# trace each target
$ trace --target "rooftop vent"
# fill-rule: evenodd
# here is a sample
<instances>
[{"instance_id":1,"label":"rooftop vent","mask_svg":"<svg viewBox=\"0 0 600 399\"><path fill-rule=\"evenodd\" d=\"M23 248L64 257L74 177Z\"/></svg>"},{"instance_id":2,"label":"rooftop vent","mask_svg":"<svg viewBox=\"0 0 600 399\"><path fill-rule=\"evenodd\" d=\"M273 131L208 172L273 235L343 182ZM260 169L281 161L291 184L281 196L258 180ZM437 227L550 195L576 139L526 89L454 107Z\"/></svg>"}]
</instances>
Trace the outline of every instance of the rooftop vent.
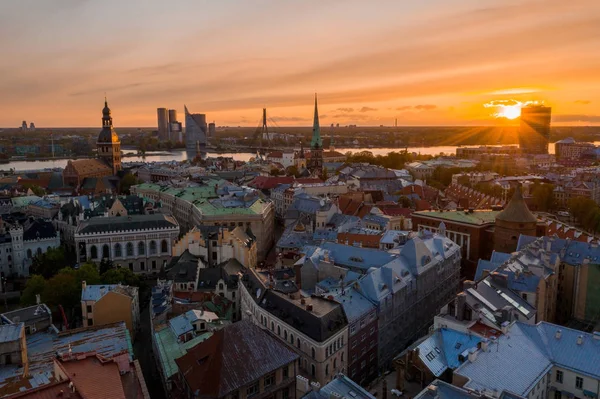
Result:
<instances>
[{"instance_id":1,"label":"rooftop vent","mask_svg":"<svg viewBox=\"0 0 600 399\"><path fill-rule=\"evenodd\" d=\"M580 334L577 338L577 345L582 345L583 343L583 336L581 335Z\"/></svg>"},{"instance_id":2,"label":"rooftop vent","mask_svg":"<svg viewBox=\"0 0 600 399\"><path fill-rule=\"evenodd\" d=\"M556 331L555 336L556 339L560 339L562 335L562 331L560 329Z\"/></svg>"}]
</instances>

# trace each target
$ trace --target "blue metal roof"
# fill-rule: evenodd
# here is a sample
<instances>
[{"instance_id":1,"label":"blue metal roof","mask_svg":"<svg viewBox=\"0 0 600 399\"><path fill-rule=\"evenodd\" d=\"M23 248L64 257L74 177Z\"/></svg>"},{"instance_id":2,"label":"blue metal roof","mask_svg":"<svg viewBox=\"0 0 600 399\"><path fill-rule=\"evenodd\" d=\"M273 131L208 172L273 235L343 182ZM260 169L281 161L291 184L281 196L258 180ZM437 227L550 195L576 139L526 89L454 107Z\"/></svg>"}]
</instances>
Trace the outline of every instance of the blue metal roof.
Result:
<instances>
[{"instance_id":1,"label":"blue metal roof","mask_svg":"<svg viewBox=\"0 0 600 399\"><path fill-rule=\"evenodd\" d=\"M375 397L366 390L346 376L340 373L330 382L321 388L320 393L325 394L330 397L332 393L337 393L341 397L356 399L375 399Z\"/></svg>"},{"instance_id":2,"label":"blue metal roof","mask_svg":"<svg viewBox=\"0 0 600 399\"><path fill-rule=\"evenodd\" d=\"M501 264L501 263L494 262L483 259L479 259L474 279L475 281L479 280L483 277L483 273L486 269L489 272L495 271Z\"/></svg>"},{"instance_id":3,"label":"blue metal roof","mask_svg":"<svg viewBox=\"0 0 600 399\"><path fill-rule=\"evenodd\" d=\"M596 379L600 379L600 339L594 339L593 335L576 330L544 322L533 325L517 322L512 327L508 334L500 336L495 344L491 342L487 351L478 350L475 362L466 362L454 372L469 379L465 385L467 389L509 391L525 397L543 376L554 366L565 368ZM577 341L580 335L581 339L580 345ZM555 336L560 330L560 337Z\"/></svg>"},{"instance_id":4,"label":"blue metal roof","mask_svg":"<svg viewBox=\"0 0 600 399\"><path fill-rule=\"evenodd\" d=\"M24 323L17 324L9 324L0 326L0 343L5 343L14 341L19 339L22 331L24 327Z\"/></svg>"},{"instance_id":5,"label":"blue metal roof","mask_svg":"<svg viewBox=\"0 0 600 399\"><path fill-rule=\"evenodd\" d=\"M341 289L337 289L337 294L334 296L335 300L341 304L343 308L349 323L359 319L371 312L375 311L375 306L368 299L353 288L350 287L344 290L344 294L342 294Z\"/></svg>"},{"instance_id":6,"label":"blue metal roof","mask_svg":"<svg viewBox=\"0 0 600 399\"><path fill-rule=\"evenodd\" d=\"M81 301L96 301L103 297L107 293L118 286L114 284L112 285L87 285L85 289L82 290Z\"/></svg>"},{"instance_id":7,"label":"blue metal roof","mask_svg":"<svg viewBox=\"0 0 600 399\"><path fill-rule=\"evenodd\" d=\"M464 362L459 360L459 355L469 349L477 347L481 339L471 334L464 333L449 329L438 329L425 340L416 347L419 349L419 357L435 376L438 377L449 368L454 369L460 366Z\"/></svg>"},{"instance_id":8,"label":"blue metal roof","mask_svg":"<svg viewBox=\"0 0 600 399\"><path fill-rule=\"evenodd\" d=\"M329 252L330 259L332 256L335 264L350 267L367 270L372 267L381 267L395 258L395 255L389 253L381 250L350 246L329 242L321 244L320 248Z\"/></svg>"},{"instance_id":9,"label":"blue metal roof","mask_svg":"<svg viewBox=\"0 0 600 399\"><path fill-rule=\"evenodd\" d=\"M497 251L493 251L491 256L490 261L496 263L503 263L507 261L511 258L511 254Z\"/></svg>"}]
</instances>

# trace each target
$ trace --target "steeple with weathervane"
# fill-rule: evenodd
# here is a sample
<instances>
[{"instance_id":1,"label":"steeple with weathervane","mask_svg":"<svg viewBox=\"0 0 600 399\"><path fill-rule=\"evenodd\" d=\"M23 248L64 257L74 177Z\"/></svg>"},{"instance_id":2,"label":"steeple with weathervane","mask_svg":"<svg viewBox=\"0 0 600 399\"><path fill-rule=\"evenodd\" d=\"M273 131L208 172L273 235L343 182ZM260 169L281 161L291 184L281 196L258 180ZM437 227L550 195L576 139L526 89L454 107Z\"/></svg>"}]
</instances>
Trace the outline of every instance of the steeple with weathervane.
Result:
<instances>
[{"instance_id":1,"label":"steeple with weathervane","mask_svg":"<svg viewBox=\"0 0 600 399\"><path fill-rule=\"evenodd\" d=\"M105 104L102 111L103 115L102 120L102 129L98 137L97 144L97 154L99 158L103 160L106 164L112 168L114 176L122 169L121 164L121 158L120 141L116 132L113 128L113 124L110 107L108 107L106 97L105 98Z\"/></svg>"},{"instance_id":2,"label":"steeple with weathervane","mask_svg":"<svg viewBox=\"0 0 600 399\"><path fill-rule=\"evenodd\" d=\"M313 123L313 132L311 142L310 158L309 169L312 175L318 176L322 174L323 162L323 149L321 136L320 131L318 108L317 99L317 95L315 92L314 120Z\"/></svg>"}]
</instances>

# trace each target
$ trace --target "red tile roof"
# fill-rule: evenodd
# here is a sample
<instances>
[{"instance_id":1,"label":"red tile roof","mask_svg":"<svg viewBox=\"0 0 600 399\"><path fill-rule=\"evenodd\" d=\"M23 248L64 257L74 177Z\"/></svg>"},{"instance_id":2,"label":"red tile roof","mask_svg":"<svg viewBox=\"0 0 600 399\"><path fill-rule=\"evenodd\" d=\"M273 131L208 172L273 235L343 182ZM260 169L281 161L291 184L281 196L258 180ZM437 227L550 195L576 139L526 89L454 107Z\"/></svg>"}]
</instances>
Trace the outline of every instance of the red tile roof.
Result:
<instances>
[{"instance_id":1,"label":"red tile roof","mask_svg":"<svg viewBox=\"0 0 600 399\"><path fill-rule=\"evenodd\" d=\"M294 178L290 176L257 176L248 184L251 187L258 189L272 189L281 184L291 184L294 180Z\"/></svg>"},{"instance_id":2,"label":"red tile roof","mask_svg":"<svg viewBox=\"0 0 600 399\"><path fill-rule=\"evenodd\" d=\"M411 208L394 207L394 208L391 207L381 208L382 213L388 216L402 216L406 218L410 217L413 211Z\"/></svg>"},{"instance_id":3,"label":"red tile roof","mask_svg":"<svg viewBox=\"0 0 600 399\"><path fill-rule=\"evenodd\" d=\"M322 180L318 178L298 178L294 181L297 183L302 184L314 184L323 183L323 180Z\"/></svg>"},{"instance_id":4,"label":"red tile roof","mask_svg":"<svg viewBox=\"0 0 600 399\"><path fill-rule=\"evenodd\" d=\"M69 387L69 380L65 381L57 382L52 384L44 385L35 389L5 397L5 399L55 399L59 398L64 399L82 399L82 396L77 392L73 393Z\"/></svg>"},{"instance_id":5,"label":"red tile roof","mask_svg":"<svg viewBox=\"0 0 600 399\"><path fill-rule=\"evenodd\" d=\"M430 203L427 201L423 199L418 200L414 201L415 203L416 211L431 210L433 209Z\"/></svg>"},{"instance_id":6,"label":"red tile roof","mask_svg":"<svg viewBox=\"0 0 600 399\"><path fill-rule=\"evenodd\" d=\"M102 363L96 356L91 356L82 360L68 361L61 363L68 376L73 382L77 390L87 399L102 399L106 398L117 399L128 399L125 394L122 383L118 364L112 361Z\"/></svg>"},{"instance_id":7,"label":"red tile roof","mask_svg":"<svg viewBox=\"0 0 600 399\"><path fill-rule=\"evenodd\" d=\"M505 203L499 198L490 196L471 188L458 184L451 184L444 192L447 198L457 203L461 207L477 209L490 209L495 205L502 205Z\"/></svg>"},{"instance_id":8,"label":"red tile roof","mask_svg":"<svg viewBox=\"0 0 600 399\"><path fill-rule=\"evenodd\" d=\"M355 243L361 243L363 247L372 248L378 248L379 244L382 234L367 234L345 233L338 233L337 238L339 244L345 244L348 240L348 245L352 245Z\"/></svg>"},{"instance_id":9,"label":"red tile roof","mask_svg":"<svg viewBox=\"0 0 600 399\"><path fill-rule=\"evenodd\" d=\"M248 320L244 320L233 324L215 332L211 337L189 350L187 354L175 360L182 376L192 392L201 391L204 398L221 398L234 391L280 368L297 360L299 356L280 341Z\"/></svg>"}]
</instances>

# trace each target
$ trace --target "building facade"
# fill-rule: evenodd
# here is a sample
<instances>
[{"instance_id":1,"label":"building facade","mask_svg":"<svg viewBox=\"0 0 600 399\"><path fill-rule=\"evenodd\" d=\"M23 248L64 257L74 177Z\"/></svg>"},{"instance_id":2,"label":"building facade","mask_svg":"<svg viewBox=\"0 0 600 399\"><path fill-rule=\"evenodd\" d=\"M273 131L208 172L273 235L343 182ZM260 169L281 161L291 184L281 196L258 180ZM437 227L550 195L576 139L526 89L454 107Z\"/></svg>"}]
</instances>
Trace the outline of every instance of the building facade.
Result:
<instances>
[{"instance_id":1,"label":"building facade","mask_svg":"<svg viewBox=\"0 0 600 399\"><path fill-rule=\"evenodd\" d=\"M333 300L314 295L308 298L300 298L300 293L293 280L284 276L277 280L275 276L266 276L254 270L248 270L240 285L240 294L242 319L250 319L253 323L269 331L301 355L299 366L299 370L302 375L323 385L332 380L337 373L345 372L347 368L348 342L348 333L347 322L342 306Z\"/></svg>"},{"instance_id":2,"label":"building facade","mask_svg":"<svg viewBox=\"0 0 600 399\"><path fill-rule=\"evenodd\" d=\"M157 274L171 259L172 245L180 233L179 225L175 218L161 214L153 214L151 215L136 215L124 217L114 217L92 218L82 222L78 226L74 236L78 262L92 261L99 264L103 259L111 260L116 267L127 267L134 272L146 274L150 273Z\"/></svg>"},{"instance_id":3,"label":"building facade","mask_svg":"<svg viewBox=\"0 0 600 399\"><path fill-rule=\"evenodd\" d=\"M266 332L246 320L226 327L214 333L211 337L192 348L183 356L175 360L179 371L179 380L182 384L183 398L198 398L198 392L202 392L203 398L244 399L248 398L265 399L296 399L295 382L298 355Z\"/></svg>"},{"instance_id":4,"label":"building facade","mask_svg":"<svg viewBox=\"0 0 600 399\"><path fill-rule=\"evenodd\" d=\"M133 339L140 326L140 312L138 287L119 285L87 285L84 280L82 284L81 305L82 315L84 326L95 326L106 325L124 321Z\"/></svg>"},{"instance_id":5,"label":"building facade","mask_svg":"<svg viewBox=\"0 0 600 399\"><path fill-rule=\"evenodd\" d=\"M274 207L272 202L267 202L260 198L254 190L235 186L223 180L209 180L197 187L178 188L162 186L155 184L141 184L131 188L132 193L160 202L162 211L174 215L182 227L182 231L187 231L193 227L200 225L234 227L239 226L256 238L258 260L263 261L273 244L274 236Z\"/></svg>"},{"instance_id":6,"label":"building facade","mask_svg":"<svg viewBox=\"0 0 600 399\"><path fill-rule=\"evenodd\" d=\"M0 271L6 276L29 276L29 269L35 256L45 253L50 249L57 248L60 246L60 235L51 223L40 219L28 219L22 223L16 221L12 223L0 221Z\"/></svg>"}]
</instances>

